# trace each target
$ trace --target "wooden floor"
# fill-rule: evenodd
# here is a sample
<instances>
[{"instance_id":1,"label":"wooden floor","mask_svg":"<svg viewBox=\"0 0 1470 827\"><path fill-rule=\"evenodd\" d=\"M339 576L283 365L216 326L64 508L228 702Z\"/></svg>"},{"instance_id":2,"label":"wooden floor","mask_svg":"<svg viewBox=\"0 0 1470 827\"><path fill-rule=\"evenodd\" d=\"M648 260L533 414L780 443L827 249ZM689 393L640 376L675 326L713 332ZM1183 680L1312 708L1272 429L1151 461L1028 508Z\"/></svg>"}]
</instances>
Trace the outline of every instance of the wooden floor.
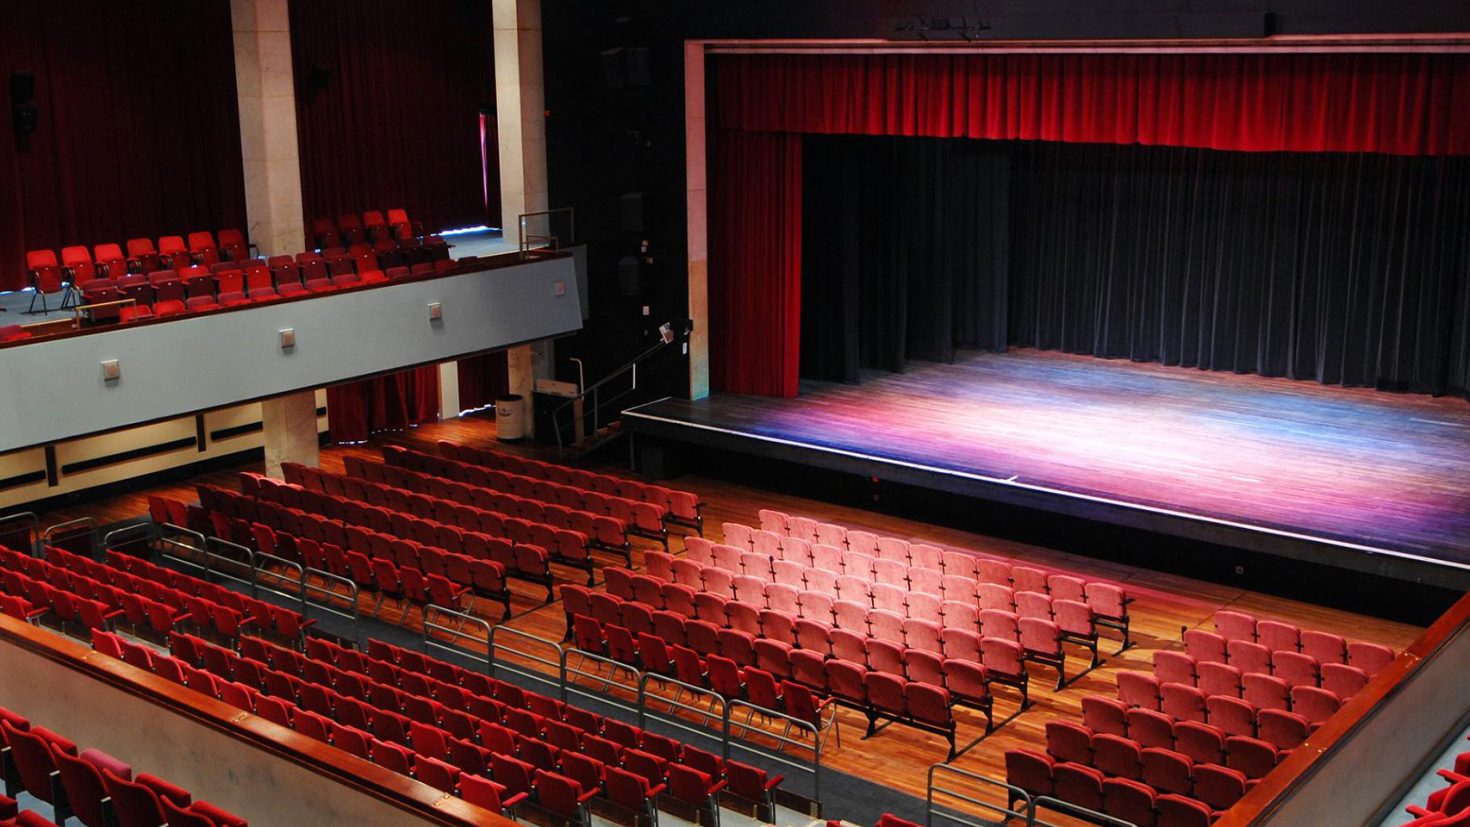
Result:
<instances>
[{"instance_id":1,"label":"wooden floor","mask_svg":"<svg viewBox=\"0 0 1470 827\"><path fill-rule=\"evenodd\" d=\"M1003 778L1002 754L1007 748L1040 746L1045 722L1057 717L1080 721L1080 698L1091 693L1113 694L1118 669L1149 669L1154 649L1179 647L1182 627L1208 626L1215 610L1229 607L1402 649L1421 632L1419 628L1203 582L992 539L850 508L839 508L813 500L776 495L700 476L685 476L673 484L699 493L705 502L706 535L718 540L722 521L757 522L757 509L769 507L895 536L920 539L946 546L977 549L1123 583L1138 600L1132 607L1135 646L1122 656L1113 655L1117 644L1106 645L1104 664L1060 692L1053 692L1047 669L1038 669L1031 694L1035 703L953 764L960 768ZM927 768L946 757L942 738L895 725L866 741L860 739L864 723L859 714L841 712L842 748L829 739L824 764L923 798ZM438 438L484 446L496 446L493 423L473 417L386 436L374 442L431 447ZM540 589L516 583L511 625L542 637L560 639L565 628L561 605L541 606ZM145 512L147 490L43 514L43 526L84 515L104 523L136 517ZM346 455L373 455L376 445L324 449L320 465L327 470L341 470ZM983 733L983 716L961 709L959 738L962 745ZM1003 687L997 689L996 721L1011 717L1017 710L1017 697ZM194 500L193 482L163 486L151 490ZM201 478L214 483L233 484L233 471L223 471ZM572 583L580 580L571 569L560 572ZM534 448L517 446L506 450L533 454ZM829 802L835 815L841 817L840 802ZM657 546L651 541L641 541L639 551ZM1085 665L1080 653L1071 670ZM673 550L683 547L675 538Z\"/></svg>"},{"instance_id":2,"label":"wooden floor","mask_svg":"<svg viewBox=\"0 0 1470 827\"><path fill-rule=\"evenodd\" d=\"M717 394L699 401L668 399L634 409L631 427L655 435L885 479L1265 552L1323 561L1328 553L1374 572L1383 559L1402 559L1407 579L1470 572L1470 404L1463 399L1404 394L1031 350L960 353L953 364L917 363L904 374L872 373L859 386L807 381L793 399Z\"/></svg>"}]
</instances>

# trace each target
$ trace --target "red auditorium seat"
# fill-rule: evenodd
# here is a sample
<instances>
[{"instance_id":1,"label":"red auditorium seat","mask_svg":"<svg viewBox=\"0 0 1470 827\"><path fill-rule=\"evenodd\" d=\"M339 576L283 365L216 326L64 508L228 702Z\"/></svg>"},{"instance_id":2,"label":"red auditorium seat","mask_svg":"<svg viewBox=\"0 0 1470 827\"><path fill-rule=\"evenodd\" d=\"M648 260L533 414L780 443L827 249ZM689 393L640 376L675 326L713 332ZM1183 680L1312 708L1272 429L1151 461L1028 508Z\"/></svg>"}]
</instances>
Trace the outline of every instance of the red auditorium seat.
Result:
<instances>
[{"instance_id":1,"label":"red auditorium seat","mask_svg":"<svg viewBox=\"0 0 1470 827\"><path fill-rule=\"evenodd\" d=\"M1156 827L1209 827L1213 820L1213 814L1208 806L1185 795L1167 793L1158 796L1156 800L1157 818Z\"/></svg>"},{"instance_id":2,"label":"red auditorium seat","mask_svg":"<svg viewBox=\"0 0 1470 827\"><path fill-rule=\"evenodd\" d=\"M220 261L219 248L214 239L213 234L208 231L197 231L188 233L188 247L189 253L195 264L210 267Z\"/></svg>"},{"instance_id":3,"label":"red auditorium seat","mask_svg":"<svg viewBox=\"0 0 1470 827\"><path fill-rule=\"evenodd\" d=\"M1110 777L1103 780L1103 812L1108 815L1131 823L1140 827L1153 827L1156 823L1156 792L1151 787L1131 779Z\"/></svg>"},{"instance_id":4,"label":"red auditorium seat","mask_svg":"<svg viewBox=\"0 0 1470 827\"><path fill-rule=\"evenodd\" d=\"M155 827L166 822L166 818L159 795L151 786L119 777L110 770L103 770L104 783L112 801L112 808L118 827Z\"/></svg>"},{"instance_id":5,"label":"red auditorium seat","mask_svg":"<svg viewBox=\"0 0 1470 827\"><path fill-rule=\"evenodd\" d=\"M128 272L127 258L123 253L121 247L114 243L106 243L93 246L93 258L98 276L117 279Z\"/></svg>"},{"instance_id":6,"label":"red auditorium seat","mask_svg":"<svg viewBox=\"0 0 1470 827\"><path fill-rule=\"evenodd\" d=\"M194 263L182 236L167 236L159 238L158 250L163 264L171 269L178 271L190 266Z\"/></svg>"},{"instance_id":7,"label":"red auditorium seat","mask_svg":"<svg viewBox=\"0 0 1470 827\"><path fill-rule=\"evenodd\" d=\"M31 286L34 291L27 313L34 313L37 299L41 302L43 313L49 312L46 295L66 289L59 309L64 310L71 306L68 301L75 301L69 287L63 281L60 264L53 250L34 250L26 253L26 265Z\"/></svg>"},{"instance_id":8,"label":"red auditorium seat","mask_svg":"<svg viewBox=\"0 0 1470 827\"><path fill-rule=\"evenodd\" d=\"M232 261L240 261L248 258L249 246L242 231L237 228L226 228L219 231L218 242L219 252L222 258Z\"/></svg>"},{"instance_id":9,"label":"red auditorium seat","mask_svg":"<svg viewBox=\"0 0 1470 827\"><path fill-rule=\"evenodd\" d=\"M140 273L148 273L161 268L161 258L151 238L131 238L126 241L126 247L128 268L131 272Z\"/></svg>"},{"instance_id":10,"label":"red auditorium seat","mask_svg":"<svg viewBox=\"0 0 1470 827\"><path fill-rule=\"evenodd\" d=\"M103 278L87 280L80 285L82 294L82 303L89 305L117 302L120 297L115 283L111 279ZM93 320L98 321L110 321L118 318L118 306L114 305L106 308L95 308L89 311Z\"/></svg>"}]
</instances>

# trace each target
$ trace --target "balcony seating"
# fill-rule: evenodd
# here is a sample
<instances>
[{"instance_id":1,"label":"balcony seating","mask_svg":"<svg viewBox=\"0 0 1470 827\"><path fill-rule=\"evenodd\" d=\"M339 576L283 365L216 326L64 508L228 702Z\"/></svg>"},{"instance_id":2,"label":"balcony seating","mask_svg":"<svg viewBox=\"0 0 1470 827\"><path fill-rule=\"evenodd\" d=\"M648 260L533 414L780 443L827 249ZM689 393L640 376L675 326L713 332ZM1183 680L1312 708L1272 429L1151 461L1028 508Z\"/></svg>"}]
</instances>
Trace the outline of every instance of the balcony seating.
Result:
<instances>
[{"instance_id":1,"label":"balcony seating","mask_svg":"<svg viewBox=\"0 0 1470 827\"><path fill-rule=\"evenodd\" d=\"M97 749L79 749L75 743L43 726L35 725L16 713L0 708L0 744L5 750L7 792L11 797L23 791L51 809L50 822L31 811L16 812L14 798L0 797L0 824L60 825L71 819L87 827L158 827L168 819L162 802L172 802L177 817L166 822L171 825L207 824L216 827L249 827L243 819L203 801L193 801L190 792L146 772L134 776L131 766ZM190 821L202 816L205 821Z\"/></svg>"}]
</instances>

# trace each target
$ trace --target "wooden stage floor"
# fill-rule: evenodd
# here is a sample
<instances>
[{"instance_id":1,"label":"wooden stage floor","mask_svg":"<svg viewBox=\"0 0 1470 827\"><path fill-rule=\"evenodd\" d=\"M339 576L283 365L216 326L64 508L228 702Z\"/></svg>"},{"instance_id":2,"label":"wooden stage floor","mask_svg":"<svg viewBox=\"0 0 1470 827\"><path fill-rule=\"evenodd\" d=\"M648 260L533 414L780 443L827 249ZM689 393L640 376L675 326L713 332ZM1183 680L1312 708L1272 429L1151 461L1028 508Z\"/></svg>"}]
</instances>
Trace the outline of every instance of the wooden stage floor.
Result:
<instances>
[{"instance_id":1,"label":"wooden stage floor","mask_svg":"<svg viewBox=\"0 0 1470 827\"><path fill-rule=\"evenodd\" d=\"M918 364L905 374L870 374L861 385L803 382L799 398L786 399L718 394L699 401L668 399L635 408L625 419L637 439L689 443L771 457L1220 544L1463 587L1470 582L1470 405L1464 400L1392 393L1030 350L1003 354L963 352L954 364Z\"/></svg>"}]
</instances>

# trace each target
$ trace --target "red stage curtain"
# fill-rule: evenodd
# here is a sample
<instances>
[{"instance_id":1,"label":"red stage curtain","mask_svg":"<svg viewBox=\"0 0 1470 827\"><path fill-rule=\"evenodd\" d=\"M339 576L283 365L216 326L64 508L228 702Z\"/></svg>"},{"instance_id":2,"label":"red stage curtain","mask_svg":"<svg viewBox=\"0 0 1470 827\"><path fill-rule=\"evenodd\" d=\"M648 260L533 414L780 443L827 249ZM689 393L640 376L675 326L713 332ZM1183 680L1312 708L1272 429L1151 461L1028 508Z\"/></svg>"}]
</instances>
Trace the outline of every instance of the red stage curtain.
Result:
<instances>
[{"instance_id":1,"label":"red stage curtain","mask_svg":"<svg viewBox=\"0 0 1470 827\"><path fill-rule=\"evenodd\" d=\"M0 83L8 84L13 71L34 72L37 131L19 139L11 126L8 105L0 131L0 291L25 286L25 250L124 241L129 237L153 237L229 227L245 228L245 203L229 0L158 0L142 4L99 0L6 0L0 32Z\"/></svg>"},{"instance_id":2,"label":"red stage curtain","mask_svg":"<svg viewBox=\"0 0 1470 827\"><path fill-rule=\"evenodd\" d=\"M485 407L509 392L507 357L506 350L462 359L458 363L459 396L461 410L470 410Z\"/></svg>"},{"instance_id":3,"label":"red stage curtain","mask_svg":"<svg viewBox=\"0 0 1470 827\"><path fill-rule=\"evenodd\" d=\"M750 394L796 397L798 388L801 305L802 143L799 135L715 130L711 134L709 273L711 384L715 389Z\"/></svg>"},{"instance_id":4,"label":"red stage curtain","mask_svg":"<svg viewBox=\"0 0 1470 827\"><path fill-rule=\"evenodd\" d=\"M411 425L437 421L439 400L438 367L433 365L328 388L328 412L331 437L336 444L364 442L374 431L401 430Z\"/></svg>"},{"instance_id":5,"label":"red stage curtain","mask_svg":"<svg viewBox=\"0 0 1470 827\"><path fill-rule=\"evenodd\" d=\"M1429 155L1470 154L1470 54L1294 53L1290 54L1203 54L767 55L719 56L713 62L717 80L716 122L722 129L1158 145L1249 151L1318 151Z\"/></svg>"},{"instance_id":6,"label":"red stage curtain","mask_svg":"<svg viewBox=\"0 0 1470 827\"><path fill-rule=\"evenodd\" d=\"M492 199L487 216L482 169L480 107L494 103L493 35L489 0L425 0L408 4L386 0L291 0L290 17L305 220L400 206L431 230L498 222L498 199ZM313 88L307 80L314 66L331 70L323 88ZM495 147L494 116L486 118L488 146Z\"/></svg>"}]
</instances>

